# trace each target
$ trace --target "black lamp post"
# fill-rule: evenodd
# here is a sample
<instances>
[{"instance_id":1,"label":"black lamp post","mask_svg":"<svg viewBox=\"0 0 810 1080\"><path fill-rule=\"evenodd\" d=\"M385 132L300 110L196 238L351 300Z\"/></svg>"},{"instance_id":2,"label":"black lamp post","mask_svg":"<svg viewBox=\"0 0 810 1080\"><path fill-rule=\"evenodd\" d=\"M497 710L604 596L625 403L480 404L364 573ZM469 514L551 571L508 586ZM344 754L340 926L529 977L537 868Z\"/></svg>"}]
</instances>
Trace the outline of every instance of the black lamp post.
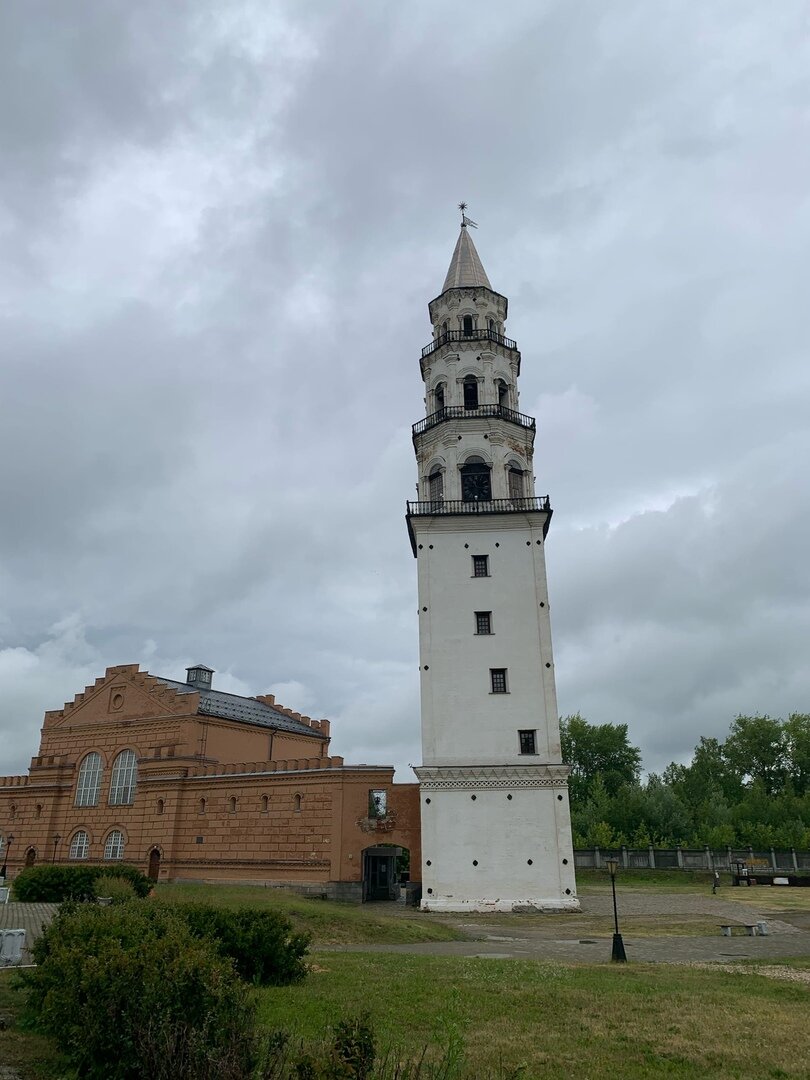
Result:
<instances>
[{"instance_id":1,"label":"black lamp post","mask_svg":"<svg viewBox=\"0 0 810 1080\"><path fill-rule=\"evenodd\" d=\"M57 851L58 846L61 839L61 834L55 834L53 841L53 850L52 863L55 863Z\"/></svg>"},{"instance_id":2,"label":"black lamp post","mask_svg":"<svg viewBox=\"0 0 810 1080\"><path fill-rule=\"evenodd\" d=\"M612 953L611 960L615 962L626 962L627 959L623 942L622 936L619 930L615 881L616 873L619 865L618 860L614 858L605 860L605 864L610 874L611 879L614 919L614 930L612 946Z\"/></svg>"},{"instance_id":3,"label":"black lamp post","mask_svg":"<svg viewBox=\"0 0 810 1080\"><path fill-rule=\"evenodd\" d=\"M8 857L14 837L11 833L7 838L7 842L5 848L3 865L0 869L0 875L4 880L7 875L7 867Z\"/></svg>"}]
</instances>

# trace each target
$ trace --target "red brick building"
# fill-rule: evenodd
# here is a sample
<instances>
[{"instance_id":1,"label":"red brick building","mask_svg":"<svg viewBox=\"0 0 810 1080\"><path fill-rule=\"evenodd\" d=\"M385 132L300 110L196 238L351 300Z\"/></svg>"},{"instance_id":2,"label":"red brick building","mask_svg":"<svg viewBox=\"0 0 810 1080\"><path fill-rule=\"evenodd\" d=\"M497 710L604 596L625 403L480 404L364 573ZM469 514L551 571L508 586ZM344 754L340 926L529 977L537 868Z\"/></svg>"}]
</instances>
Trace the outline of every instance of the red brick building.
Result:
<instances>
[{"instance_id":1,"label":"red brick building","mask_svg":"<svg viewBox=\"0 0 810 1080\"><path fill-rule=\"evenodd\" d=\"M408 849L415 878L421 865L418 784L393 784L393 767L344 764L343 758L329 755L330 722L312 719L277 704L272 695L246 698L212 689L212 670L200 664L188 670L186 683L142 673L137 665L114 666L61 709L45 713L39 751L26 775L0 778L0 854L12 877L22 866L46 862L132 863L160 881L203 880L286 885L351 900L393 898L397 895L396 848Z\"/></svg>"}]
</instances>

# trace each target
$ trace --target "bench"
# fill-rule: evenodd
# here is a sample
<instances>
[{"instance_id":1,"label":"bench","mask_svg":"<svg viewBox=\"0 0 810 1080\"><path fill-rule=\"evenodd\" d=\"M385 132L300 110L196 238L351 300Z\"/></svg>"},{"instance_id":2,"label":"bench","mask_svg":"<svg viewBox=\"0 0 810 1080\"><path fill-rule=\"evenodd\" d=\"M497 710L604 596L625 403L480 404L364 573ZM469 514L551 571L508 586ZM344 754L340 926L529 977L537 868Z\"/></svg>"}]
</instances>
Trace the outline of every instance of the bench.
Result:
<instances>
[{"instance_id":1,"label":"bench","mask_svg":"<svg viewBox=\"0 0 810 1080\"><path fill-rule=\"evenodd\" d=\"M759 928L758 924L720 924L723 937L732 937L735 929L743 931L746 936L758 936L759 932Z\"/></svg>"}]
</instances>

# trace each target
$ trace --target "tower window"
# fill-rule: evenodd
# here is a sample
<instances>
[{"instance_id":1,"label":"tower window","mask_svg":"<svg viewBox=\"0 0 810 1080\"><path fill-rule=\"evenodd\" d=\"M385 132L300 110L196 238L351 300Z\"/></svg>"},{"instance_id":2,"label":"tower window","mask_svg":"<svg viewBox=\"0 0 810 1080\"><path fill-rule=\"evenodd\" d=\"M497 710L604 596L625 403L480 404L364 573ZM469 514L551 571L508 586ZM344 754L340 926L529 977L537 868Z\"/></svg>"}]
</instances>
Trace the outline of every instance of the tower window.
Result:
<instances>
[{"instance_id":1,"label":"tower window","mask_svg":"<svg viewBox=\"0 0 810 1080\"><path fill-rule=\"evenodd\" d=\"M473 577L489 577L488 555L472 555Z\"/></svg>"},{"instance_id":2,"label":"tower window","mask_svg":"<svg viewBox=\"0 0 810 1080\"><path fill-rule=\"evenodd\" d=\"M490 468L480 457L469 458L460 470L461 476L462 500L466 502L492 501Z\"/></svg>"},{"instance_id":3,"label":"tower window","mask_svg":"<svg viewBox=\"0 0 810 1080\"><path fill-rule=\"evenodd\" d=\"M473 376L469 376L464 379L463 386L464 408L469 410L478 408L479 404L478 395L478 384L477 379Z\"/></svg>"},{"instance_id":4,"label":"tower window","mask_svg":"<svg viewBox=\"0 0 810 1080\"><path fill-rule=\"evenodd\" d=\"M507 693L507 669L490 669L491 690L492 694Z\"/></svg>"},{"instance_id":5,"label":"tower window","mask_svg":"<svg viewBox=\"0 0 810 1080\"><path fill-rule=\"evenodd\" d=\"M495 320L489 317L488 322L488 326L490 333L496 333L497 331Z\"/></svg>"},{"instance_id":6,"label":"tower window","mask_svg":"<svg viewBox=\"0 0 810 1080\"><path fill-rule=\"evenodd\" d=\"M537 751L536 746L536 730L518 730L520 754L525 755L536 755Z\"/></svg>"},{"instance_id":7,"label":"tower window","mask_svg":"<svg viewBox=\"0 0 810 1080\"><path fill-rule=\"evenodd\" d=\"M429 497L432 502L440 502L443 498L443 473L438 470L429 476L428 487L429 485Z\"/></svg>"},{"instance_id":8,"label":"tower window","mask_svg":"<svg viewBox=\"0 0 810 1080\"><path fill-rule=\"evenodd\" d=\"M508 471L508 487L510 499L521 499L524 494L524 483L523 472L519 469L511 466Z\"/></svg>"},{"instance_id":9,"label":"tower window","mask_svg":"<svg viewBox=\"0 0 810 1080\"><path fill-rule=\"evenodd\" d=\"M445 407L445 386L443 383L439 383L436 387L434 393L435 411L442 411Z\"/></svg>"},{"instance_id":10,"label":"tower window","mask_svg":"<svg viewBox=\"0 0 810 1080\"><path fill-rule=\"evenodd\" d=\"M469 315L464 315L462 319L462 330L465 337L471 336L473 332L473 318Z\"/></svg>"},{"instance_id":11,"label":"tower window","mask_svg":"<svg viewBox=\"0 0 810 1080\"><path fill-rule=\"evenodd\" d=\"M509 386L504 380L498 380L497 384L498 400L499 407L509 407Z\"/></svg>"},{"instance_id":12,"label":"tower window","mask_svg":"<svg viewBox=\"0 0 810 1080\"><path fill-rule=\"evenodd\" d=\"M475 614L476 635L488 635L492 634L491 615L491 611L476 611Z\"/></svg>"}]
</instances>

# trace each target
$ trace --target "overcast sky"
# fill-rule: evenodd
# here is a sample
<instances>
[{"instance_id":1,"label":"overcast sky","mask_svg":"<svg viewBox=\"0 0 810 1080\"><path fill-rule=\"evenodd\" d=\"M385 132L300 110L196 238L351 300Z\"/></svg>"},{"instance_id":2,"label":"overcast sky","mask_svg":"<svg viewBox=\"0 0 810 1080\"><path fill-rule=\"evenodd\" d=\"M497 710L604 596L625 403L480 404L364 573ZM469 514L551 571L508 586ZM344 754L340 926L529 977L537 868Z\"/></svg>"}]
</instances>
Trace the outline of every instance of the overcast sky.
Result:
<instances>
[{"instance_id":1,"label":"overcast sky","mask_svg":"<svg viewBox=\"0 0 810 1080\"><path fill-rule=\"evenodd\" d=\"M510 298L508 330L522 351L521 410L538 416L536 487L556 508L547 547L560 712L627 724L649 770L688 757L700 734L722 736L736 713L810 711L810 318L810 10L804 0L665 0L352 3L203 0L5 0L0 18L0 772L24 771L37 748L43 710L58 707L112 664L129 663L175 679L194 661L215 667L217 688L248 694L274 692L284 705L333 720L333 750L353 762L394 763L403 781L420 757L415 569L403 516L416 476L409 426L424 414L418 357L430 334L426 303L439 292L457 236L459 199L480 226L474 238L493 287Z\"/></svg>"}]
</instances>

